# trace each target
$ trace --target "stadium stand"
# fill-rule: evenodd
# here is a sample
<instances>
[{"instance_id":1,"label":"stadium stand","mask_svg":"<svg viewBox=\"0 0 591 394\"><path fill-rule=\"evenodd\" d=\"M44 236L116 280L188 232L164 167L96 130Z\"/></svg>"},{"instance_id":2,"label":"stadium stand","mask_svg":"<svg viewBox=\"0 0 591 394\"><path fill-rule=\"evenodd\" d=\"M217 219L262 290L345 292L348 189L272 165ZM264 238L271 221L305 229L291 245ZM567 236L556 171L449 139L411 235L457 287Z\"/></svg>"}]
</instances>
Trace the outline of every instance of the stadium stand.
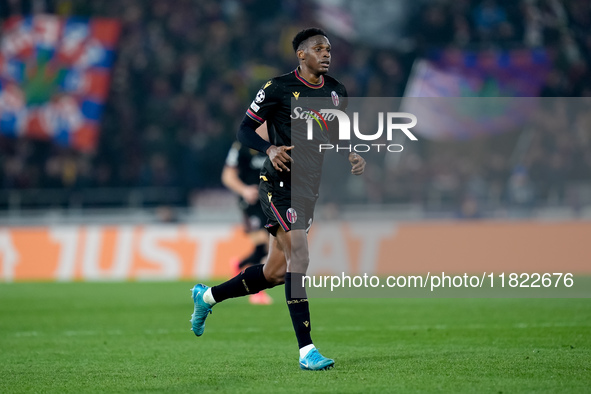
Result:
<instances>
[{"instance_id":1,"label":"stadium stand","mask_svg":"<svg viewBox=\"0 0 591 394\"><path fill-rule=\"evenodd\" d=\"M0 209L161 206L190 207L200 194L221 189L220 175L228 148L234 139L236 127L253 92L269 77L291 69L294 63L288 40L292 33L311 20L323 21L315 13L315 1L218 1L214 0L150 1L133 0L89 2L80 0L4 1L0 17L4 21L12 15L43 13L121 18L123 27L110 90L101 124L100 139L96 153L81 153L43 141L0 136ZM394 97L403 95L414 61L435 48L545 48L552 60L552 68L539 94L544 97L591 97L591 6L587 0L462 1L423 2L415 9L408 30L414 44L407 50L371 47L362 42L350 42L336 35L330 38L339 46L331 72L348 86L350 96ZM427 210L446 210L462 217L477 217L489 208L499 208L567 205L576 209L586 203L591 175L591 134L589 114L581 112L570 118L566 108L551 108L552 117L541 118L517 164L497 148L518 142L517 136L493 139L470 145L471 156L431 149L407 155L397 166L368 169L367 186L373 182L387 185L355 202L417 204ZM552 127L555 123L569 125L565 130Z\"/></svg>"}]
</instances>

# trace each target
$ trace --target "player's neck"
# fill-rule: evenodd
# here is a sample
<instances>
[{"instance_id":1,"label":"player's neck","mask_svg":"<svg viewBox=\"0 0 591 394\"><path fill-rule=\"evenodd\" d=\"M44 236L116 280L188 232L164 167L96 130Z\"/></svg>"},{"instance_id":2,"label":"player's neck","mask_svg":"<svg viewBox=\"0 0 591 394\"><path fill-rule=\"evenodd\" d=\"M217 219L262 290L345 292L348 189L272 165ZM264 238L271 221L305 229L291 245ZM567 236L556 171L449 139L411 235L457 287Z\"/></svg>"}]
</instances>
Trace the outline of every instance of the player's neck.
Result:
<instances>
[{"instance_id":1,"label":"player's neck","mask_svg":"<svg viewBox=\"0 0 591 394\"><path fill-rule=\"evenodd\" d=\"M305 68L300 65L297 69L299 76L306 80L308 82L314 85L317 85L321 83L323 79L323 75L321 74L316 74L312 73L309 69Z\"/></svg>"}]
</instances>

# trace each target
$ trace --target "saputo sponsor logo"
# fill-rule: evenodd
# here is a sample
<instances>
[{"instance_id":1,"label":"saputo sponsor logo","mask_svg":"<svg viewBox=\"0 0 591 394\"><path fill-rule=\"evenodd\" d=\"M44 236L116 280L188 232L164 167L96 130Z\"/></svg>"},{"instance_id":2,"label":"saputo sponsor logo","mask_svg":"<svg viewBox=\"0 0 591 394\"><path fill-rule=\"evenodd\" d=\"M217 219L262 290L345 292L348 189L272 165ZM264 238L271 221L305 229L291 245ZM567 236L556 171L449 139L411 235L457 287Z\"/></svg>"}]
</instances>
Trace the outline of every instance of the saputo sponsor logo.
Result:
<instances>
[{"instance_id":1,"label":"saputo sponsor logo","mask_svg":"<svg viewBox=\"0 0 591 394\"><path fill-rule=\"evenodd\" d=\"M416 136L409 130L417 124L417 117L411 113L401 112L378 112L378 130L372 133L362 132L359 126L359 112L353 112L353 123L345 112L334 109L321 109L317 111L309 108L295 107L291 119L307 120L307 140L313 140L315 124L319 127L321 132L328 129L327 122L338 121L338 140L344 143L335 144L319 144L319 152L330 150L356 152L360 153L372 151L397 153L403 151L404 147L400 144L373 143L351 144L352 133L358 139L364 141L378 141L385 132L387 141L392 141L396 132L401 132L412 141L417 141Z\"/></svg>"},{"instance_id":2,"label":"saputo sponsor logo","mask_svg":"<svg viewBox=\"0 0 591 394\"><path fill-rule=\"evenodd\" d=\"M328 122L335 121L336 115L326 112L326 110L315 111L309 108L298 107L294 107L293 112L291 116L290 115L291 119L307 120L311 120L315 119L319 116Z\"/></svg>"}]
</instances>

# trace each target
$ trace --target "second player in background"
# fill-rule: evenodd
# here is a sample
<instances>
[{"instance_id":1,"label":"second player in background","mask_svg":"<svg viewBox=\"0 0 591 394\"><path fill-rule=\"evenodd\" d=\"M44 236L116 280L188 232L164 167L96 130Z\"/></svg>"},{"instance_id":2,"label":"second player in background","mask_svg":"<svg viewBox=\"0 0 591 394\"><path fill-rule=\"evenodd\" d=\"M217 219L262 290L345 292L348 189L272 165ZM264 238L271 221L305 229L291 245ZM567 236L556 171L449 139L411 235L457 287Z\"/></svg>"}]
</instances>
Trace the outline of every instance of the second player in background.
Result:
<instances>
[{"instance_id":1,"label":"second player in background","mask_svg":"<svg viewBox=\"0 0 591 394\"><path fill-rule=\"evenodd\" d=\"M258 190L260 171L267 156L236 141L228 153L222 175L222 184L239 196L238 204L243 213L244 229L255 246L251 254L238 261L238 259L231 261L233 273L237 274L248 267L262 263L268 252L269 235L264 226L267 220L259 201L259 194ZM268 305L272 303L272 298L264 291L249 296L249 302L253 304ZM256 130L262 138L268 140L266 123Z\"/></svg>"}]
</instances>

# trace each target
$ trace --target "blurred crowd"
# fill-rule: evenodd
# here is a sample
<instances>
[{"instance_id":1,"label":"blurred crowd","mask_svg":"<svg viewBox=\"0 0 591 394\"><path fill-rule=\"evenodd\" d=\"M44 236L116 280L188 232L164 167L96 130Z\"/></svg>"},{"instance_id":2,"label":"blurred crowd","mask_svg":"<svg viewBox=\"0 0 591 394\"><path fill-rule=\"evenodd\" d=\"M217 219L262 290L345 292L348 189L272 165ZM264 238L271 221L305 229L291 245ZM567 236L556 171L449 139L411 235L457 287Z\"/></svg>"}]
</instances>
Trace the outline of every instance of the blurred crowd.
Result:
<instances>
[{"instance_id":1,"label":"blurred crowd","mask_svg":"<svg viewBox=\"0 0 591 394\"><path fill-rule=\"evenodd\" d=\"M548 51L553 61L553 71L549 76L540 95L548 97L578 97L591 95L591 14L591 2L584 0L458 0L427 2L418 15L414 28L414 35L420 48L451 46L462 48L470 48L477 44L479 49L493 48L542 47Z\"/></svg>"},{"instance_id":2,"label":"blurred crowd","mask_svg":"<svg viewBox=\"0 0 591 394\"><path fill-rule=\"evenodd\" d=\"M82 154L41 141L0 137L0 189L64 188L69 190L103 187L181 187L189 205L194 192L221 187L220 176L227 151L235 137L236 128L255 92L268 78L292 70L297 63L291 48L291 38L302 27L324 24L313 0L151 0L88 1L78 0L2 0L0 19L16 14L49 12L64 15L116 17L122 21L123 27L109 95L102 120L99 148L95 154ZM419 2L407 26L415 44L411 50L372 48L370 43L346 41L335 35L330 37L334 48L331 73L346 85L351 96L396 97L403 95L413 62L431 48L545 47L551 55L553 67L540 94L547 97L572 96L591 96L591 2L584 0L458 0ZM476 152L463 156L451 150L425 149L408 155L395 166L369 170L368 182L386 182L392 187L369 199L400 202L417 201L426 203L433 199L468 208L484 198L512 202L511 193L520 176L532 185L532 199L543 202L553 198L563 201L565 181L591 179L589 120L582 115L568 129L559 131L549 126L537 129L531 147L519 164L495 152L494 141L475 145ZM550 118L540 122L541 127L552 123ZM498 144L513 144L501 139ZM571 139L556 133L568 133Z\"/></svg>"},{"instance_id":3,"label":"blurred crowd","mask_svg":"<svg viewBox=\"0 0 591 394\"><path fill-rule=\"evenodd\" d=\"M415 151L403 156L399 163L390 167L388 161L368 172L370 194L376 203L416 203L432 211L454 209L457 215L466 218L476 218L489 215L502 216L509 210L527 216L535 206L561 207L567 206L577 210L591 202L591 110L591 98L549 98L541 100L518 138L510 134L492 136L486 139L462 142L446 142L432 143L426 152Z\"/></svg>"}]
</instances>

